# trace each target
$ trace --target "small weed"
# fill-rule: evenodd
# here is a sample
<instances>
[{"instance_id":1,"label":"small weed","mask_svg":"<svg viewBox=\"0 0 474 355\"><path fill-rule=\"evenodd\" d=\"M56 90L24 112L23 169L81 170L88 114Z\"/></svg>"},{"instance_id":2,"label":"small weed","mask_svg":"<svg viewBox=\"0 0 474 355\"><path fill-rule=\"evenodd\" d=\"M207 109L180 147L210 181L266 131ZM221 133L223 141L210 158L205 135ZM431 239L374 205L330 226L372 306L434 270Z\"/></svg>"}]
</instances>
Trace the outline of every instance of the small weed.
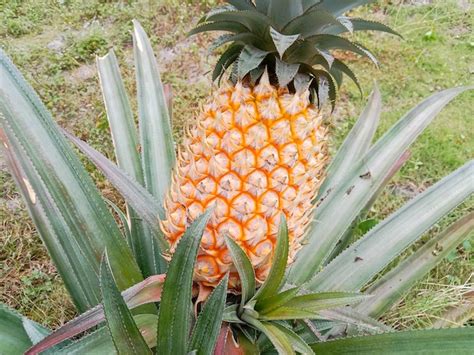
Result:
<instances>
[{"instance_id":1,"label":"small weed","mask_svg":"<svg viewBox=\"0 0 474 355\"><path fill-rule=\"evenodd\" d=\"M51 63L50 72L52 75L63 72L64 71L70 70L78 66L79 64L78 60L72 55L68 53L64 53L66 54L59 54L52 57Z\"/></svg>"},{"instance_id":2,"label":"small weed","mask_svg":"<svg viewBox=\"0 0 474 355\"><path fill-rule=\"evenodd\" d=\"M94 32L83 38L74 44L71 48L68 54L78 61L82 62L86 62L94 58L95 55L104 55L108 47L108 41L103 35L98 32Z\"/></svg>"},{"instance_id":3,"label":"small weed","mask_svg":"<svg viewBox=\"0 0 474 355\"><path fill-rule=\"evenodd\" d=\"M428 41L434 41L438 39L438 37L434 31L432 30L428 31L423 35L423 40Z\"/></svg>"},{"instance_id":4,"label":"small weed","mask_svg":"<svg viewBox=\"0 0 474 355\"><path fill-rule=\"evenodd\" d=\"M13 36L15 37L19 37L23 35L25 35L31 32L32 27L33 27L31 23L27 21L22 21L15 19L7 19L5 22L6 29L8 34Z\"/></svg>"},{"instance_id":5,"label":"small weed","mask_svg":"<svg viewBox=\"0 0 474 355\"><path fill-rule=\"evenodd\" d=\"M39 270L34 269L31 274L21 277L21 280L23 288L23 292L25 296L30 297L37 297L43 295L52 291L53 289L53 285L50 276Z\"/></svg>"}]
</instances>

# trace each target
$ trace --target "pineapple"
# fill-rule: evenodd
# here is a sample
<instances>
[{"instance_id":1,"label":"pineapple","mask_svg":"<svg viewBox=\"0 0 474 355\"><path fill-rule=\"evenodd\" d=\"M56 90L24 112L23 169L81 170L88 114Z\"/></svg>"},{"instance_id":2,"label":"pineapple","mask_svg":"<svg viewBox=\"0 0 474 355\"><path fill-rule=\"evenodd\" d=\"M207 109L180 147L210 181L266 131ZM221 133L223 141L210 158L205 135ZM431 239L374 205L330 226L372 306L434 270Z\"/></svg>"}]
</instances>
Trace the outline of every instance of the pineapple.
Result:
<instances>
[{"instance_id":1,"label":"pineapple","mask_svg":"<svg viewBox=\"0 0 474 355\"><path fill-rule=\"evenodd\" d=\"M165 203L166 218L162 223L162 229L173 250L188 226L207 208L216 207L204 234L195 270L195 280L203 285L214 286L230 271L229 288L234 291L239 289L239 279L224 241L224 235L228 235L244 249L254 268L257 281L261 284L265 279L273 258L280 214L284 214L288 222L290 245L289 262L291 263L301 246L313 209L312 201L322 180L327 157L327 129L323 123L321 107L327 97L335 101L335 82L339 83L344 72L357 82L349 68L333 56L329 50L341 48L374 58L365 48L337 35L355 29L349 26L347 18L337 18L339 10L318 2L289 2L269 1L268 8L261 2L229 1L228 5L211 11L190 34L218 30L231 32L218 38L212 48L232 42L219 60L213 75L214 79L222 78L227 67L233 66L231 76L214 94L188 132L173 175L172 184ZM383 25L357 20L358 30L368 29L389 30Z\"/></svg>"},{"instance_id":2,"label":"pineapple","mask_svg":"<svg viewBox=\"0 0 474 355\"><path fill-rule=\"evenodd\" d=\"M240 82L233 86L225 86L217 91L211 103L206 106L195 127L191 128L186 139L166 202L167 219L161 224L170 244L175 245L191 222L208 208L216 205L213 215L204 233L196 267L196 280L206 285L215 286L231 268L232 263L224 241L225 233L237 241L252 261L258 281L262 282L267 274L276 240L281 212L287 217L291 247L290 261L299 249L312 209L311 201L315 195L326 159L326 130L317 109L309 102L309 92L290 93L287 89L271 86L266 73L257 86L247 87ZM230 275L231 288L237 288L238 275L233 269Z\"/></svg>"}]
</instances>

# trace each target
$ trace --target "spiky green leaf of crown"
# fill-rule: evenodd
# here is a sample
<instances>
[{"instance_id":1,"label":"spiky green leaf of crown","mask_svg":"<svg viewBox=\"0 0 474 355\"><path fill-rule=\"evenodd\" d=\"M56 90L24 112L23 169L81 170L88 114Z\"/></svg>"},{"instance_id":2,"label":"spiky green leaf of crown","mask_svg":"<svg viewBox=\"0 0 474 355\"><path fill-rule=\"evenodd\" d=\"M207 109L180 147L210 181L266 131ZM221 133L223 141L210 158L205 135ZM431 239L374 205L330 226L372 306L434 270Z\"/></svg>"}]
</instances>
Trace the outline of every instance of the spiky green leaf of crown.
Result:
<instances>
[{"instance_id":1,"label":"spiky green leaf of crown","mask_svg":"<svg viewBox=\"0 0 474 355\"><path fill-rule=\"evenodd\" d=\"M325 98L329 98L334 106L336 90L341 84L343 75L347 75L360 88L357 78L350 68L334 56L334 51L340 50L352 52L368 58L377 65L376 57L361 44L352 41L341 35L358 31L380 31L398 35L399 34L384 24L357 18L350 18L342 14L373 0L227 0L226 4L211 10L190 33L191 35L203 32L214 31L230 32L217 38L211 46L210 51L225 45L229 45L218 61L213 74L213 80L221 79L228 68L232 66L230 79L235 82L239 80L253 84L260 78L266 67L273 83L278 86L287 87L291 90L297 89L298 77L305 76L310 82L311 99L321 105Z\"/></svg>"}]
</instances>

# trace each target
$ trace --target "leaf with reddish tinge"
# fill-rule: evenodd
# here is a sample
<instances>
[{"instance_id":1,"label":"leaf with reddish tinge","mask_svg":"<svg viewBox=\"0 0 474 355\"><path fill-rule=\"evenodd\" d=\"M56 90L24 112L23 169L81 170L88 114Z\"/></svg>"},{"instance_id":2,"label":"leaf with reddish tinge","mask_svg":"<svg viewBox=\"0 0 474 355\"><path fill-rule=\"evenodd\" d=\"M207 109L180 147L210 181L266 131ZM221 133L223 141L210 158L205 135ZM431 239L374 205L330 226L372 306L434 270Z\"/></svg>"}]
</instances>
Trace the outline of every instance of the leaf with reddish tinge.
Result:
<instances>
[{"instance_id":1,"label":"leaf with reddish tinge","mask_svg":"<svg viewBox=\"0 0 474 355\"><path fill-rule=\"evenodd\" d=\"M67 323L45 338L30 349L26 354L37 354L65 340L75 336L83 332L104 321L104 314L102 305L98 305ZM162 287L165 279L165 275L156 275L150 277L143 281L122 292L122 295L128 307L132 309L144 304L155 302L159 302L161 298Z\"/></svg>"}]
</instances>

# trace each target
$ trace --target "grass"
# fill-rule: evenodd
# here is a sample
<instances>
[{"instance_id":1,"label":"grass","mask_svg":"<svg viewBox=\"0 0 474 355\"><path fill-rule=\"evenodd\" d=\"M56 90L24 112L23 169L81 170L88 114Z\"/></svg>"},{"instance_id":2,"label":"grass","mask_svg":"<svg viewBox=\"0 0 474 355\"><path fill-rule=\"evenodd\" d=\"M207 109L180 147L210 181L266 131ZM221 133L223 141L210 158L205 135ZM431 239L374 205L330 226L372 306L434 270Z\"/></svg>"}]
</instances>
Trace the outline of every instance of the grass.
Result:
<instances>
[{"instance_id":1,"label":"grass","mask_svg":"<svg viewBox=\"0 0 474 355\"><path fill-rule=\"evenodd\" d=\"M172 85L174 93L173 106L173 130L176 141L180 141L182 128L191 121L211 90L210 71L217 58L205 51L211 39L205 35L188 40L186 34L206 6L168 0L165 5L147 1L126 2L29 0L21 1L7 0L1 8L0 14L5 20L0 23L0 43L39 94L60 124L109 156L113 156L102 99L99 89L94 61L95 55L104 55L111 46L116 50L127 87L133 93L135 89L131 48L131 20L137 17L150 35L159 60L163 81ZM362 85L366 91L362 99L354 85L347 81L340 95L339 105L332 118L332 151L338 146L362 110L373 80L377 78L383 95L384 109L378 137L410 108L433 92L453 86L472 84L474 68L469 61L474 51L474 38L467 11L459 5L463 2L451 0L422 6L390 1L359 10L359 15L389 24L404 36L404 40L388 35L376 34L359 35L358 39L372 49L382 64L379 70L355 57L349 57L349 65L359 74ZM55 327L73 316L74 310L29 218L0 156L0 301L9 304L34 320ZM369 217L378 220L391 213L409 199L455 169L474 156L474 128L472 124L472 105L474 96L471 92L462 95L446 108L411 148L411 158L383 192L379 200L373 207ZM386 316L386 321L400 329L431 326L446 309L461 302L464 294L473 287L471 240L464 243L435 269L406 296L400 305ZM470 199L437 224L424 238L428 238L462 215L474 209L474 199ZM85 162L107 197L116 199L115 191L90 164Z\"/></svg>"}]
</instances>

